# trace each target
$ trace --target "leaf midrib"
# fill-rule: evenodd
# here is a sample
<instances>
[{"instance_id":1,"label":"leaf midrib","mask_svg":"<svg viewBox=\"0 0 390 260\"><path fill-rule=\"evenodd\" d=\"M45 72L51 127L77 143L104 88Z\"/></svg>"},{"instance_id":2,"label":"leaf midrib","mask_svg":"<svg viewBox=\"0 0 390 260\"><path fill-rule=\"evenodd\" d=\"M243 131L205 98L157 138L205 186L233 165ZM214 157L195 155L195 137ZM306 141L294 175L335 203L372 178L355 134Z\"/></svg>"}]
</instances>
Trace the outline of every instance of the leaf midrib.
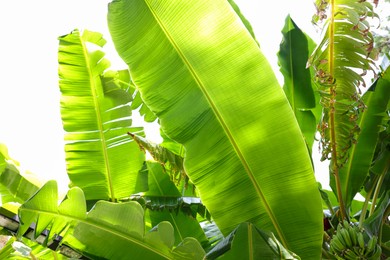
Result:
<instances>
[{"instance_id":1,"label":"leaf midrib","mask_svg":"<svg viewBox=\"0 0 390 260\"><path fill-rule=\"evenodd\" d=\"M281 228L268 203L258 183L255 178L254 174L239 147L218 109L209 95L204 85L189 61L187 59L184 54L169 33L160 19L151 6L148 0L143 0L151 13L169 41L177 52L177 53L192 75L199 88L202 92L205 98L211 107L214 114L220 123L223 129L240 160L259 197L260 197L264 207L280 239L285 247L288 248L287 243Z\"/></svg>"},{"instance_id":2,"label":"leaf midrib","mask_svg":"<svg viewBox=\"0 0 390 260\"><path fill-rule=\"evenodd\" d=\"M131 242L139 246L155 253L167 259L171 259L168 256L161 252L157 250L153 247L137 239L127 235L119 231L114 230L108 227L102 226L103 225L98 225L95 223L88 222L87 219L82 219L72 216L67 215L63 215L59 213L40 210L34 209L25 208L21 208L20 211L25 211L34 213L40 215L40 214L44 214L48 216L51 216L53 220L57 217L65 218L67 221L68 219L67 224L72 221L80 222L74 225L76 225L80 223L84 224L111 234L118 237Z\"/></svg>"},{"instance_id":3,"label":"leaf midrib","mask_svg":"<svg viewBox=\"0 0 390 260\"><path fill-rule=\"evenodd\" d=\"M97 91L96 89L97 85L94 79L88 54L88 50L84 43L81 34L80 37L80 42L82 46L83 54L86 63L86 67L88 71L89 81L94 103L95 111L96 115L99 134L101 142L102 149L104 161L104 163L106 170L109 188L109 193L111 201L115 202L115 197L113 185L112 180L110 164L107 150L107 146L103 126L103 122L101 112L100 104L98 98Z\"/></svg>"}]
</instances>

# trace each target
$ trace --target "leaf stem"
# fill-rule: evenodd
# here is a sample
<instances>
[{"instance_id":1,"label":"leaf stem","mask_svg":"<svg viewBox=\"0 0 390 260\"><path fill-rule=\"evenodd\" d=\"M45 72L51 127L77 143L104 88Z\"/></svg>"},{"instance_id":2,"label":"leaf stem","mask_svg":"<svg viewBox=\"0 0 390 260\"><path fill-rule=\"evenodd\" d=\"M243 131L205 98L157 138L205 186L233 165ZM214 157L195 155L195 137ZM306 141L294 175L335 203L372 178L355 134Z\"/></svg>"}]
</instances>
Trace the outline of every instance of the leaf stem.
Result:
<instances>
[{"instance_id":1,"label":"leaf stem","mask_svg":"<svg viewBox=\"0 0 390 260\"><path fill-rule=\"evenodd\" d=\"M361 213L359 220L359 227L361 228L363 227L363 223L365 219L368 206L369 200L370 202L371 194L373 193L374 187L373 185L370 190L367 193L365 197L366 197L362 208ZM374 182L374 183L377 182L378 176L377 176Z\"/></svg>"},{"instance_id":2,"label":"leaf stem","mask_svg":"<svg viewBox=\"0 0 390 260\"><path fill-rule=\"evenodd\" d=\"M376 185L375 191L372 199L372 203L370 208L369 215L370 216L372 215L374 211L376 206L376 202L379 195L379 193L381 189L385 176L390 166L390 161L385 167L380 175Z\"/></svg>"},{"instance_id":3,"label":"leaf stem","mask_svg":"<svg viewBox=\"0 0 390 260\"><path fill-rule=\"evenodd\" d=\"M113 178L111 170L110 161L108 153L107 142L103 125L103 120L101 104L99 98L99 92L98 88L101 87L95 78L91 61L89 57L88 50L86 43L83 39L83 36L80 36L80 42L82 46L85 60L87 69L89 73L89 77L90 87L94 104L95 113L96 113L97 122L99 137L101 145L104 163L105 168L107 176L107 180L108 184L110 200L115 203L115 198L114 189L112 181Z\"/></svg>"}]
</instances>

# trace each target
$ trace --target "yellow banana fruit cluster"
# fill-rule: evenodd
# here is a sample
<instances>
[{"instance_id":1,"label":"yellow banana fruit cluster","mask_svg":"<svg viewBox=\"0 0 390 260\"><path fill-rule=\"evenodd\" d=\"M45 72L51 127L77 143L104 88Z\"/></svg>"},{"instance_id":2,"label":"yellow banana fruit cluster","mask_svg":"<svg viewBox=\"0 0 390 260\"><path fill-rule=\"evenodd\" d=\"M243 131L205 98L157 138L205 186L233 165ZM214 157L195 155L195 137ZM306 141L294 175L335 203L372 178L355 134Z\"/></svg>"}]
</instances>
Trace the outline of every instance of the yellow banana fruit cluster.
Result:
<instances>
[{"instance_id":1,"label":"yellow banana fruit cluster","mask_svg":"<svg viewBox=\"0 0 390 260\"><path fill-rule=\"evenodd\" d=\"M363 232L359 227L350 225L345 219L343 222L338 224L336 232L333 236L330 242L330 252L338 259L345 259L349 260L358 259L375 260L379 260L381 255L381 247L377 243L377 237L372 236L366 244L364 239Z\"/></svg>"}]
</instances>

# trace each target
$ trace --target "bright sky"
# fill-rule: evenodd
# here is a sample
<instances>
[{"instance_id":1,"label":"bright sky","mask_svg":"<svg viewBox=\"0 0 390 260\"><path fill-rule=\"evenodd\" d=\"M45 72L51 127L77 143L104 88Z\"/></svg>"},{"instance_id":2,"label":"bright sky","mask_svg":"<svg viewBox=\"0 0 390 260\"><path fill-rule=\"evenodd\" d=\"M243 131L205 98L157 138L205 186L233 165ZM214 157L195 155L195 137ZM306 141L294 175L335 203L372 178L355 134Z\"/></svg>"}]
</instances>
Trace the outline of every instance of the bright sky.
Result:
<instances>
[{"instance_id":1,"label":"bright sky","mask_svg":"<svg viewBox=\"0 0 390 260\"><path fill-rule=\"evenodd\" d=\"M45 179L57 179L61 186L66 186L68 181L65 169L65 160L63 136L59 105L60 96L58 84L57 65L57 52L58 44L57 37L68 33L77 28L101 32L108 41L104 48L108 58L114 64L113 69L122 69L126 67L116 55L108 31L106 23L106 15L108 0L30 0L8 1L2 0L0 4L0 26L1 30L0 53L0 121L0 142L7 145L11 156L20 162L22 166ZM289 13L301 29L314 38L319 37L311 23L311 17L315 10L312 1L302 0L293 1L289 0L265 1L260 4L258 0L235 0L253 26L257 38L264 53L278 74L277 53L281 39L280 32L284 24L285 17ZM327 175L326 168L322 176Z\"/></svg>"}]
</instances>

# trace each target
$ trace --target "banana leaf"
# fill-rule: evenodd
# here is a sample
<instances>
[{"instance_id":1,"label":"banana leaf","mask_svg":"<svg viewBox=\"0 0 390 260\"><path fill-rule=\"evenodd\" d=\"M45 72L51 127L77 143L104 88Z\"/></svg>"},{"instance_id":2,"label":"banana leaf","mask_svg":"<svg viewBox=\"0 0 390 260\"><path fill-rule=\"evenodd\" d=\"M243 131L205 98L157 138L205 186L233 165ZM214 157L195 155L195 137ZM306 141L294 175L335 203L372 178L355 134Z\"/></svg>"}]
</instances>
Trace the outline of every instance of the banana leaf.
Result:
<instances>
[{"instance_id":1,"label":"banana leaf","mask_svg":"<svg viewBox=\"0 0 390 260\"><path fill-rule=\"evenodd\" d=\"M376 149L380 131L381 131L384 120L389 120L389 116L386 112L388 108L390 100L390 68L388 68L381 78L379 78L367 92L363 96L363 101L365 104L366 108L361 115L358 121L360 132L357 138L357 142L351 147L349 159L345 166L340 169L340 182L346 206L350 206L354 197L361 189L367 177L374 158L374 154ZM331 174L331 186L334 191L335 189L335 180Z\"/></svg>"},{"instance_id":2,"label":"banana leaf","mask_svg":"<svg viewBox=\"0 0 390 260\"><path fill-rule=\"evenodd\" d=\"M0 143L0 187L1 203L13 202L22 203L28 199L42 186L39 180L32 174L28 172L22 174L14 160L9 156L8 151L6 146Z\"/></svg>"},{"instance_id":3,"label":"banana leaf","mask_svg":"<svg viewBox=\"0 0 390 260\"><path fill-rule=\"evenodd\" d=\"M61 235L69 246L73 245L77 248L81 248L83 252L91 256L109 259L126 259L130 257L136 259L202 259L204 252L199 243L193 238L186 238L177 247L172 248L174 239L173 228L169 222L162 222L149 232L145 233L144 214L142 207L137 202L115 203L100 200L91 211L87 213L85 199L82 190L76 187L70 189L66 198L58 205L57 185L55 181L49 181L29 200L19 208L20 227L18 233L18 238L23 235L32 223L36 223L35 232L35 238L45 230L48 230L47 242L51 240L57 235ZM76 238L78 243L72 243ZM68 235L72 239L67 239Z\"/></svg>"},{"instance_id":4,"label":"banana leaf","mask_svg":"<svg viewBox=\"0 0 390 260\"><path fill-rule=\"evenodd\" d=\"M288 14L285 20L285 24L282 33L283 37L278 54L278 61L281 72L284 78L284 84L283 89L287 97L296 117L301 130L307 144L309 150L311 151L313 146L317 122L318 121L315 115L311 110L316 107L316 101L312 84L311 75L310 70L306 66L309 55L313 50L315 45L311 38L304 34L294 22Z\"/></svg>"},{"instance_id":5,"label":"banana leaf","mask_svg":"<svg viewBox=\"0 0 390 260\"><path fill-rule=\"evenodd\" d=\"M162 130L170 138L183 145L186 151L184 164L187 174L198 190L201 198L223 234L227 235L243 222L249 221L255 223L259 228L272 231L286 248L305 258L320 258L322 238L322 217L321 200L314 177L308 152L291 108L270 66L255 41L226 0L179 1L119 0L109 3L108 26L117 51L122 58L129 66L132 80L141 93L145 103L159 118Z\"/></svg>"},{"instance_id":6,"label":"banana leaf","mask_svg":"<svg viewBox=\"0 0 390 260\"><path fill-rule=\"evenodd\" d=\"M126 133L133 132L142 135L142 129L132 127L131 111L132 92L125 91L123 84L130 85L128 74L119 72L115 73L111 72L104 75L109 66L109 62L104 57L104 53L99 49L106 43L101 34L85 30L82 35L78 30L74 30L71 34L59 37L59 82L61 93L61 113L63 125L65 132L65 144L67 172L71 181L70 187L76 186L83 189L87 200L108 199L113 201L144 190L143 185L139 185L139 171L142 167L145 157L136 144Z\"/></svg>"}]
</instances>

